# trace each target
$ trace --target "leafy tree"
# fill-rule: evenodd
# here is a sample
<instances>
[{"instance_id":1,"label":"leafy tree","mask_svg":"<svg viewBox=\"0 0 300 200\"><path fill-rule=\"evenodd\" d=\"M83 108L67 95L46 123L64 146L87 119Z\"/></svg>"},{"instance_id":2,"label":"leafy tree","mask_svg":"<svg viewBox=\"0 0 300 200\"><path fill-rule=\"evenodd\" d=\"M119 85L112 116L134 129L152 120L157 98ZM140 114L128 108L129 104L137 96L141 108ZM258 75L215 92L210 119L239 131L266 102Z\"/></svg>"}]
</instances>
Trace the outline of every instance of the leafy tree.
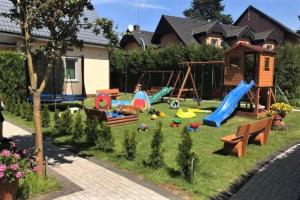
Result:
<instances>
[{"instance_id":1,"label":"leafy tree","mask_svg":"<svg viewBox=\"0 0 300 200\"><path fill-rule=\"evenodd\" d=\"M40 102L41 94L45 88L48 80L48 76L58 59L73 47L82 47L82 41L77 39L77 34L82 25L81 18L85 8L90 10L94 8L89 0L20 0L9 0L12 4L12 8L9 13L4 14L4 15L20 25L21 32L23 37L23 51L27 59L27 63L30 81L29 89L33 97L33 104L36 138L36 161L39 168L38 174L43 176L43 141L41 115L41 100ZM34 69L32 60L34 51L32 47L34 43L32 39L32 31L35 29L40 29L45 27L49 29L51 39L39 48L38 51L42 52L48 57L49 61L45 72L42 77L37 77L37 73Z\"/></svg>"},{"instance_id":2,"label":"leafy tree","mask_svg":"<svg viewBox=\"0 0 300 200\"><path fill-rule=\"evenodd\" d=\"M155 169L162 167L164 164L164 159L162 145L163 139L162 126L162 122L159 122L158 125L157 129L155 130L151 144L152 153L150 155L148 160L143 162L145 165Z\"/></svg>"},{"instance_id":3,"label":"leafy tree","mask_svg":"<svg viewBox=\"0 0 300 200\"><path fill-rule=\"evenodd\" d=\"M136 133L134 132L129 133L126 129L126 131L124 136L123 145L123 151L124 157L128 160L134 160L136 156L136 147L137 143L136 138Z\"/></svg>"},{"instance_id":4,"label":"leafy tree","mask_svg":"<svg viewBox=\"0 0 300 200\"><path fill-rule=\"evenodd\" d=\"M110 48L114 48L119 46L119 42L118 35L114 29L113 21L109 19L105 18L97 18L95 22L94 29L93 31L97 34L98 34L102 31L104 35L109 41L109 46ZM117 30L117 27L116 28Z\"/></svg>"},{"instance_id":5,"label":"leafy tree","mask_svg":"<svg viewBox=\"0 0 300 200\"><path fill-rule=\"evenodd\" d=\"M84 141L84 138L85 134L83 125L82 121L82 117L80 113L77 113L75 117L75 118L72 129L72 137L73 141L74 141L78 143Z\"/></svg>"},{"instance_id":6,"label":"leafy tree","mask_svg":"<svg viewBox=\"0 0 300 200\"><path fill-rule=\"evenodd\" d=\"M232 24L233 22L231 15L227 15L222 13L224 10L225 6L221 4L223 0L193 0L191 4L191 7L187 9L183 12L186 17L188 17L207 21L209 20L213 21L214 20L218 20L223 23L226 24Z\"/></svg>"},{"instance_id":7,"label":"leafy tree","mask_svg":"<svg viewBox=\"0 0 300 200\"><path fill-rule=\"evenodd\" d=\"M190 134L185 127L181 135L182 140L180 144L178 146L178 154L176 158L176 160L181 170L181 172L187 181L192 182L193 173L196 167L197 159L197 158L194 152L191 152L192 144L192 140L190 136ZM192 163L193 161L193 166L194 168L192 170Z\"/></svg>"}]
</instances>

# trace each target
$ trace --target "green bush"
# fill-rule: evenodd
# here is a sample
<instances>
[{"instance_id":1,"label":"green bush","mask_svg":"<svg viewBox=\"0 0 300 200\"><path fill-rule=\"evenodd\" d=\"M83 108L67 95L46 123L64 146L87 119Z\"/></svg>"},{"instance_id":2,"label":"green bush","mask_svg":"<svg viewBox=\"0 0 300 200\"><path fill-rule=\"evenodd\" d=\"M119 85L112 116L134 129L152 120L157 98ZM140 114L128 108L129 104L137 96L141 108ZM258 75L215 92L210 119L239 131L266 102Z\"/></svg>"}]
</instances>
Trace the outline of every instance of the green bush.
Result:
<instances>
[{"instance_id":1,"label":"green bush","mask_svg":"<svg viewBox=\"0 0 300 200\"><path fill-rule=\"evenodd\" d=\"M159 122L158 125L157 129L155 130L151 144L152 153L150 155L148 160L144 160L144 165L156 169L162 167L164 164L164 159L162 145L163 141L162 124L163 123Z\"/></svg>"},{"instance_id":2,"label":"green bush","mask_svg":"<svg viewBox=\"0 0 300 200\"><path fill-rule=\"evenodd\" d=\"M42 117L41 121L42 119L42 127L45 127L46 128L50 126L50 112L48 108L48 106L42 106L41 119Z\"/></svg>"},{"instance_id":3,"label":"green bush","mask_svg":"<svg viewBox=\"0 0 300 200\"><path fill-rule=\"evenodd\" d=\"M90 145L94 146L95 145L98 138L99 132L100 131L98 126L99 124L96 120L90 119L88 118L86 122L85 135L86 133L86 142Z\"/></svg>"},{"instance_id":4,"label":"green bush","mask_svg":"<svg viewBox=\"0 0 300 200\"><path fill-rule=\"evenodd\" d=\"M84 127L82 121L82 117L80 113L77 113L75 117L75 118L72 129L72 137L73 141L77 142L78 143L83 142L85 138L85 134Z\"/></svg>"},{"instance_id":5,"label":"green bush","mask_svg":"<svg viewBox=\"0 0 300 200\"><path fill-rule=\"evenodd\" d=\"M26 121L33 121L33 108L32 104L28 103L24 104L26 105L26 119L25 117Z\"/></svg>"},{"instance_id":6,"label":"green bush","mask_svg":"<svg viewBox=\"0 0 300 200\"><path fill-rule=\"evenodd\" d=\"M136 147L137 143L136 138L136 133L134 132L130 132L130 133L126 130L124 137L123 144L123 154L126 159L131 161L135 159L136 155Z\"/></svg>"},{"instance_id":7,"label":"green bush","mask_svg":"<svg viewBox=\"0 0 300 200\"><path fill-rule=\"evenodd\" d=\"M275 70L275 78L276 82L284 93L284 94L288 99L292 99L296 97L297 97L297 89L300 85L300 78L299 80L300 74L300 45L298 44L286 44L283 46L281 46L277 48L277 53L275 63L276 63ZM280 95L277 96L280 98Z\"/></svg>"},{"instance_id":8,"label":"green bush","mask_svg":"<svg viewBox=\"0 0 300 200\"><path fill-rule=\"evenodd\" d=\"M21 118L23 119L26 119L26 102L24 102L22 103L20 109L21 107L21 112L20 110L21 114Z\"/></svg>"},{"instance_id":9,"label":"green bush","mask_svg":"<svg viewBox=\"0 0 300 200\"><path fill-rule=\"evenodd\" d=\"M59 118L57 125L57 133L61 135L71 135L72 133L72 124L73 120L72 115L70 109L67 109L67 110L63 112Z\"/></svg>"},{"instance_id":10,"label":"green bush","mask_svg":"<svg viewBox=\"0 0 300 200\"><path fill-rule=\"evenodd\" d=\"M25 57L23 54L11 51L0 51L0 93L1 95L5 94L6 95L12 99L16 99L25 100L28 88L26 85L26 71L27 73L25 62Z\"/></svg>"},{"instance_id":11,"label":"green bush","mask_svg":"<svg viewBox=\"0 0 300 200\"><path fill-rule=\"evenodd\" d=\"M185 178L187 180L192 183L193 173L195 170L197 162L197 158L194 152L191 152L192 146L192 141L190 135L190 134L185 127L181 135L182 140L180 144L178 146L178 154L176 158L177 163L179 166L182 174ZM194 167L192 170L192 161L194 163Z\"/></svg>"},{"instance_id":12,"label":"green bush","mask_svg":"<svg viewBox=\"0 0 300 200\"><path fill-rule=\"evenodd\" d=\"M112 152L114 147L114 139L112 134L111 131L110 127L103 123L101 123L99 129L99 131L97 133L96 148L97 148L105 152Z\"/></svg>"}]
</instances>

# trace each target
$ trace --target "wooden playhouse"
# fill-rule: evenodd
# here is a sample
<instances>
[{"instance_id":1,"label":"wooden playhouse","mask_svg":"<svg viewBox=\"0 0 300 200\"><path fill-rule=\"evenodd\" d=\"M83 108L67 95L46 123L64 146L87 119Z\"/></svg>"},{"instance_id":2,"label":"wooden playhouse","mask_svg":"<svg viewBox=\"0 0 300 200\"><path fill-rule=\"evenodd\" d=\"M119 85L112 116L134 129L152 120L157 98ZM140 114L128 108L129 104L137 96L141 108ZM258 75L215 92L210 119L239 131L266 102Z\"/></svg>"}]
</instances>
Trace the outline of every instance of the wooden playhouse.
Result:
<instances>
[{"instance_id":1,"label":"wooden playhouse","mask_svg":"<svg viewBox=\"0 0 300 200\"><path fill-rule=\"evenodd\" d=\"M240 43L225 51L224 83L225 91L228 91L239 84L243 80L249 83L253 79L255 83L255 87L247 94L247 99L246 110L249 112L243 112L239 111L239 113L248 114L253 115L259 117L264 116L270 109L272 102L275 102L275 96L273 92L274 80L274 70L275 52L271 50L258 46L244 43Z\"/></svg>"}]
</instances>

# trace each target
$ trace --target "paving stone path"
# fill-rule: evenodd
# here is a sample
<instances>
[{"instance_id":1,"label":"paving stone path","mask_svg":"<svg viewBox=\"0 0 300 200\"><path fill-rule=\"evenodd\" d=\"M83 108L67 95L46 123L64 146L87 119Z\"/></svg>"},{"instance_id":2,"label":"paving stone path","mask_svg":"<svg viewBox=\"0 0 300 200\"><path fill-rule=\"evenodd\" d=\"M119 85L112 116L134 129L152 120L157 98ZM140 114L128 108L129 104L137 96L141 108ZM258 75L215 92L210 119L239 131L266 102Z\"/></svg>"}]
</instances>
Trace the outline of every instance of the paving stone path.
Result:
<instances>
[{"instance_id":1,"label":"paving stone path","mask_svg":"<svg viewBox=\"0 0 300 200\"><path fill-rule=\"evenodd\" d=\"M286 151L282 153L270 161L271 162L257 172L235 195L230 198L230 200L300 200L300 144L299 144L292 147Z\"/></svg>"},{"instance_id":2,"label":"paving stone path","mask_svg":"<svg viewBox=\"0 0 300 200\"><path fill-rule=\"evenodd\" d=\"M55 199L60 200L114 200L157 200L178 199L176 198L170 198L156 192L125 177L111 171L84 158L79 157L62 148L57 147L49 142L45 141L44 144L45 155L49 156L50 169L61 175L81 188L80 191L67 195ZM4 126L4 131L5 137L12 137L19 145L24 144L34 144L34 138L31 133L12 124L5 121Z\"/></svg>"}]
</instances>

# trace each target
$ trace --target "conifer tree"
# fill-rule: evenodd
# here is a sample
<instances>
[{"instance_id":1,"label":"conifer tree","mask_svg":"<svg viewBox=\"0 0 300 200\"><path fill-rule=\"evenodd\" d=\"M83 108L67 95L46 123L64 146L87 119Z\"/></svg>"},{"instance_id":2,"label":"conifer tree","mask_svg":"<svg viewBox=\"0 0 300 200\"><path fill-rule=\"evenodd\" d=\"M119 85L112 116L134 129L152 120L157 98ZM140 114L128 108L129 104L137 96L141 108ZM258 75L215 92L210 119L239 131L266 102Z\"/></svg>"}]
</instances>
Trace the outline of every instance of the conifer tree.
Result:
<instances>
[{"instance_id":1,"label":"conifer tree","mask_svg":"<svg viewBox=\"0 0 300 200\"><path fill-rule=\"evenodd\" d=\"M42 127L46 128L49 127L50 123L50 112L48 108L48 106L44 106L43 105L41 114L42 120Z\"/></svg>"},{"instance_id":2,"label":"conifer tree","mask_svg":"<svg viewBox=\"0 0 300 200\"><path fill-rule=\"evenodd\" d=\"M123 151L124 157L128 160L134 160L136 156L136 147L137 143L136 138L136 133L134 132L128 132L128 130L126 130L125 133L123 143Z\"/></svg>"},{"instance_id":3,"label":"conifer tree","mask_svg":"<svg viewBox=\"0 0 300 200\"><path fill-rule=\"evenodd\" d=\"M80 113L77 113L75 117L75 118L72 129L72 137L73 141L77 142L78 143L83 142L85 138L84 139L85 134L83 125L82 121L82 117Z\"/></svg>"},{"instance_id":4,"label":"conifer tree","mask_svg":"<svg viewBox=\"0 0 300 200\"><path fill-rule=\"evenodd\" d=\"M101 150L105 152L112 152L114 147L114 139L112 134L111 131L110 127L103 123L101 123L98 137L96 143L96 147Z\"/></svg>"}]
</instances>

